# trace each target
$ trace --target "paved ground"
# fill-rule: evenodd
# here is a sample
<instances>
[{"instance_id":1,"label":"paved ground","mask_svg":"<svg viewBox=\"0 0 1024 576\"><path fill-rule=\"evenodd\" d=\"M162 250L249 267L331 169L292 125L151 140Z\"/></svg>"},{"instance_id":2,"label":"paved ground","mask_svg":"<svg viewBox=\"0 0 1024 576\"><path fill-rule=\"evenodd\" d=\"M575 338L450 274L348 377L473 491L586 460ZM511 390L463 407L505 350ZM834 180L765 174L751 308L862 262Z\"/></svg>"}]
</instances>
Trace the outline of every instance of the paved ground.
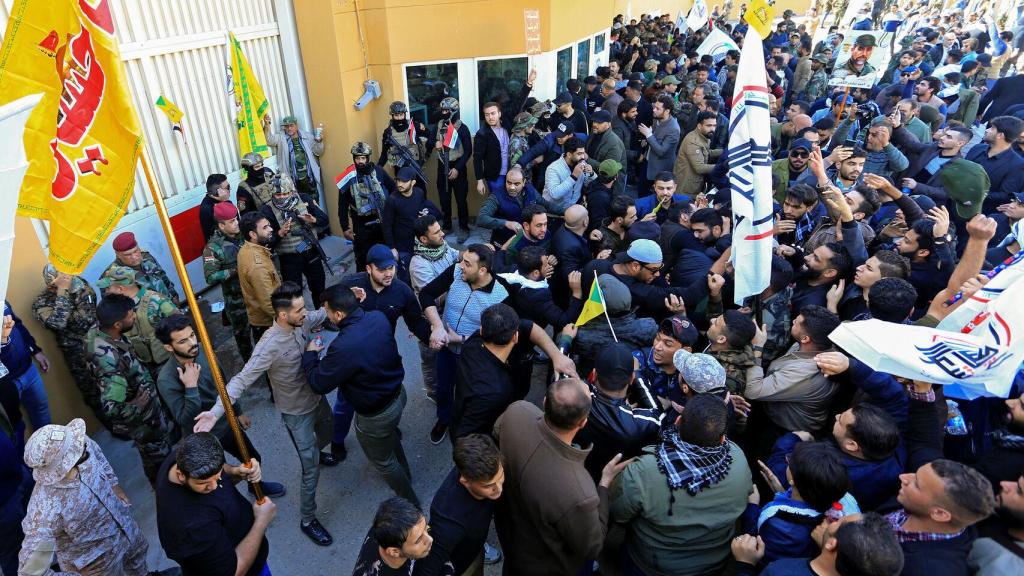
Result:
<instances>
[{"instance_id":1,"label":"paved ground","mask_svg":"<svg viewBox=\"0 0 1024 576\"><path fill-rule=\"evenodd\" d=\"M271 546L270 567L275 574L346 574L350 572L377 505L393 494L366 460L352 432L347 441L349 458L336 468L322 468L318 492L319 519L335 538L334 544L326 548L317 547L299 531L299 463L279 415L271 403L267 387L256 385L240 400L244 411L251 416L254 424L248 433L263 457L264 478L283 483L289 492L277 501L278 513L268 533ZM424 506L428 506L435 490L451 466L450 444L447 440L434 447L426 437L434 421L434 405L423 394L418 347L414 339L400 322L397 339L406 370L405 384L409 398L401 424L406 452L413 470L415 488ZM143 475L137 453L129 443L115 439L104 431L94 437L106 453L133 503L134 513L150 543L150 569L165 568L175 565L162 553L157 532L153 493ZM207 321L224 373L231 376L240 368L240 360L229 332L220 324L219 316ZM351 270L350 247L337 238L330 238L323 242L332 259L344 257ZM201 303L205 317L209 317L209 303L220 300L219 289L206 292ZM499 574L498 567L489 567L488 574ZM482 231L475 231L472 241L483 236Z\"/></svg>"}]
</instances>

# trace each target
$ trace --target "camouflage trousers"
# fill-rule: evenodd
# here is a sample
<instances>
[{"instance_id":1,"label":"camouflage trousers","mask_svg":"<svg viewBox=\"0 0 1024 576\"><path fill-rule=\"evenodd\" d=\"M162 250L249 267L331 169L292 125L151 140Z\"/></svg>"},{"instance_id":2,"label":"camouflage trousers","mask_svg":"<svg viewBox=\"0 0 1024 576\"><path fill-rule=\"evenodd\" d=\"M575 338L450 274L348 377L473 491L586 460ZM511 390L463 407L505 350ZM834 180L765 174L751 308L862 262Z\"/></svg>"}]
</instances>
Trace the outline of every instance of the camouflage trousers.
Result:
<instances>
[{"instance_id":1,"label":"camouflage trousers","mask_svg":"<svg viewBox=\"0 0 1024 576\"><path fill-rule=\"evenodd\" d=\"M250 358L252 354L254 345L252 340L249 322L244 300L240 298L237 299L225 297L225 308L223 313L223 317L231 328L238 350L243 362L247 362Z\"/></svg>"},{"instance_id":2,"label":"camouflage trousers","mask_svg":"<svg viewBox=\"0 0 1024 576\"><path fill-rule=\"evenodd\" d=\"M83 336L76 341L59 343L59 347L86 405L91 409L106 426L108 420L102 410L100 399L100 391L89 363Z\"/></svg>"},{"instance_id":3,"label":"camouflage trousers","mask_svg":"<svg viewBox=\"0 0 1024 576\"><path fill-rule=\"evenodd\" d=\"M180 434L169 422L166 417L161 403L154 401L153 411L145 421L131 430L130 435L136 448L140 455L144 472L151 484L155 485L158 473L162 464L167 457Z\"/></svg>"}]
</instances>

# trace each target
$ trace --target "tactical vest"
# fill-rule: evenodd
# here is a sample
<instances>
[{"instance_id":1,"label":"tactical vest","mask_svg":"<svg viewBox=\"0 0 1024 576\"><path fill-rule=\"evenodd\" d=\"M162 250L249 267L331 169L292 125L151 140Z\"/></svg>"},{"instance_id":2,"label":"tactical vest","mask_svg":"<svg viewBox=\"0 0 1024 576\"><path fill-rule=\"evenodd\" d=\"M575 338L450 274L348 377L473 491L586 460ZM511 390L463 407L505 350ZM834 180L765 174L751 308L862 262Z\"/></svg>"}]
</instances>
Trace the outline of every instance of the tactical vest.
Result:
<instances>
[{"instance_id":1,"label":"tactical vest","mask_svg":"<svg viewBox=\"0 0 1024 576\"><path fill-rule=\"evenodd\" d=\"M148 365L161 364L169 358L170 354L155 335L155 327L152 323L147 312L151 300L159 294L152 290L146 290L136 307L136 321L132 329L123 334L132 345L136 355L141 362Z\"/></svg>"},{"instance_id":2,"label":"tactical vest","mask_svg":"<svg viewBox=\"0 0 1024 576\"><path fill-rule=\"evenodd\" d=\"M243 179L238 185L247 191L252 198L255 205L249 209L259 210L265 204L270 203L272 197L274 192L274 186L270 183L266 181L254 187L249 184Z\"/></svg>"},{"instance_id":3,"label":"tactical vest","mask_svg":"<svg viewBox=\"0 0 1024 576\"><path fill-rule=\"evenodd\" d=\"M410 130L415 136L415 130L410 129L400 132L389 127L395 142L404 147L408 150L413 158L419 162L422 160L418 138L414 141L410 134ZM393 144L388 150L388 162L396 169L405 165L405 161L403 157L399 155Z\"/></svg>"},{"instance_id":4,"label":"tactical vest","mask_svg":"<svg viewBox=\"0 0 1024 576\"><path fill-rule=\"evenodd\" d=\"M301 200L296 204L291 229L288 235L281 239L275 248L275 251L280 254L293 254L297 253L297 247L304 239L301 233L301 227L305 224L297 216L307 213L307 208L305 203ZM283 211L279 209L271 202L269 205L280 226L283 226L287 219L287 217Z\"/></svg>"},{"instance_id":5,"label":"tactical vest","mask_svg":"<svg viewBox=\"0 0 1024 576\"><path fill-rule=\"evenodd\" d=\"M455 148L451 149L448 149L448 156L449 162L457 160L463 156L464 152L464 144L460 139L456 144ZM447 128L444 122L439 122L437 129L437 140L443 144ZM457 135L458 131L462 124L460 120L455 120L453 123L455 134Z\"/></svg>"},{"instance_id":6,"label":"tactical vest","mask_svg":"<svg viewBox=\"0 0 1024 576\"><path fill-rule=\"evenodd\" d=\"M376 168L368 176L358 175L351 186L351 195L356 214L361 218L379 217L387 197L383 187L376 177Z\"/></svg>"}]
</instances>

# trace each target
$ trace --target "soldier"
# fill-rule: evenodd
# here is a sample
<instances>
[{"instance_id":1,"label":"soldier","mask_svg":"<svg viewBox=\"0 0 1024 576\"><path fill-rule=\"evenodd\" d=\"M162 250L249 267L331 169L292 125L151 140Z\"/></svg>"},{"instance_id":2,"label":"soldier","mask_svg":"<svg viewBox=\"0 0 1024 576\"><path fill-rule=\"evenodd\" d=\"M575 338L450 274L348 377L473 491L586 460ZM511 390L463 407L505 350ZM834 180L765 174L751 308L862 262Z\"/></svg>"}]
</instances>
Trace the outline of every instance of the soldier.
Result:
<instances>
[{"instance_id":1,"label":"soldier","mask_svg":"<svg viewBox=\"0 0 1024 576\"><path fill-rule=\"evenodd\" d=\"M124 336L132 344L135 356L147 369L154 380L162 364L170 357L156 336L155 329L160 320L180 311L166 296L156 291L141 286L136 278L134 270L124 265L109 269L96 283L97 288L105 291L105 295L119 294L128 297L134 302L137 320L124 330Z\"/></svg>"},{"instance_id":2,"label":"soldier","mask_svg":"<svg viewBox=\"0 0 1024 576\"><path fill-rule=\"evenodd\" d=\"M300 194L285 174L274 180L275 191L270 203L263 205L259 213L267 219L275 233L271 244L279 258L281 275L284 280L294 282L301 286L305 277L314 302L318 302L326 283L324 266L328 264L326 255L320 246L316 233L316 227L328 225L328 216L318 206L314 196Z\"/></svg>"},{"instance_id":3,"label":"soldier","mask_svg":"<svg viewBox=\"0 0 1024 576\"><path fill-rule=\"evenodd\" d=\"M369 144L360 141L355 143L350 150L354 161L336 180L339 191L338 218L345 237L353 242L353 249L357 270L365 269L367 252L372 245L385 242L380 219L387 197L396 191L395 182L381 167L371 161L372 149Z\"/></svg>"},{"instance_id":4,"label":"soldier","mask_svg":"<svg viewBox=\"0 0 1024 576\"><path fill-rule=\"evenodd\" d=\"M811 59L811 66L812 74L806 85L801 99L809 102L813 102L826 95L828 83L828 77L826 67L828 63L828 58L823 54L815 54Z\"/></svg>"},{"instance_id":5,"label":"soldier","mask_svg":"<svg viewBox=\"0 0 1024 576\"><path fill-rule=\"evenodd\" d=\"M438 194L443 215L443 227L451 231L453 225L451 199L454 192L460 227L459 241L464 242L469 233L469 211L467 202L468 184L466 165L472 153L472 137L470 131L461 121L459 114L459 101L451 96L442 99L439 105L441 117L434 135L434 142L432 146L438 153L437 184Z\"/></svg>"},{"instance_id":6,"label":"soldier","mask_svg":"<svg viewBox=\"0 0 1024 576\"><path fill-rule=\"evenodd\" d=\"M149 252L141 250L132 232L124 232L116 236L112 244L116 256L115 261L110 264L102 275L107 275L114 267L125 266L132 269L140 286L159 292L170 298L176 307L182 307L182 302L179 297L178 291L166 272Z\"/></svg>"},{"instance_id":7,"label":"soldier","mask_svg":"<svg viewBox=\"0 0 1024 576\"><path fill-rule=\"evenodd\" d=\"M849 59L843 66L834 71L833 75L833 79L841 79L850 76L859 77L868 75L873 73L877 70L868 62L876 45L876 40L874 36L870 34L862 34L856 38L852 47Z\"/></svg>"},{"instance_id":8,"label":"soldier","mask_svg":"<svg viewBox=\"0 0 1024 576\"><path fill-rule=\"evenodd\" d=\"M176 432L166 419L151 376L133 352L135 348L124 335L136 324L135 302L129 297L119 294L109 294L96 306L97 323L91 328L86 337L90 365L97 378L102 408L115 433L131 437L140 454L146 476L153 484L160 466L175 440L172 436Z\"/></svg>"},{"instance_id":9,"label":"soldier","mask_svg":"<svg viewBox=\"0 0 1024 576\"><path fill-rule=\"evenodd\" d=\"M242 243L240 230L238 209L230 202L223 202L214 207L214 217L217 223L217 228L203 252L203 270L207 284L220 283L224 302L224 317L232 329L239 353L244 362L251 356L253 345L251 339L249 323L237 270L237 256Z\"/></svg>"},{"instance_id":10,"label":"soldier","mask_svg":"<svg viewBox=\"0 0 1024 576\"><path fill-rule=\"evenodd\" d=\"M258 210L265 204L270 202L274 189L271 181L274 175L274 171L264 165L264 159L260 154L251 152L243 156L241 160L241 165L247 176L238 183L237 194L238 210L243 214Z\"/></svg>"},{"instance_id":11,"label":"soldier","mask_svg":"<svg viewBox=\"0 0 1024 576\"><path fill-rule=\"evenodd\" d=\"M295 187L300 193L319 198L321 185L321 174L318 159L323 153L324 149L322 127L318 127L316 134L299 130L295 116L287 116L282 119L281 124L282 133L276 134L272 133L270 115L265 115L263 122L264 131L268 145L275 148L278 159L279 172L290 177Z\"/></svg>"},{"instance_id":12,"label":"soldier","mask_svg":"<svg viewBox=\"0 0 1024 576\"><path fill-rule=\"evenodd\" d=\"M381 154L376 164L381 165L387 164L391 166L393 175L397 175L397 170L409 163L406 157L394 145L403 147L420 168L426 156L427 129L423 123L416 125L408 119L408 107L404 102L396 101L389 106L390 122L388 127L383 130ZM426 189L425 182L419 182L420 187Z\"/></svg>"},{"instance_id":13,"label":"soldier","mask_svg":"<svg viewBox=\"0 0 1024 576\"><path fill-rule=\"evenodd\" d=\"M98 388L94 377L89 369L85 346L85 336L94 322L97 299L95 292L83 278L58 272L52 264L47 264L42 273L47 288L37 296L32 305L33 313L37 320L55 333L58 346L79 389L85 402L107 426L106 420L100 405Z\"/></svg>"}]
</instances>

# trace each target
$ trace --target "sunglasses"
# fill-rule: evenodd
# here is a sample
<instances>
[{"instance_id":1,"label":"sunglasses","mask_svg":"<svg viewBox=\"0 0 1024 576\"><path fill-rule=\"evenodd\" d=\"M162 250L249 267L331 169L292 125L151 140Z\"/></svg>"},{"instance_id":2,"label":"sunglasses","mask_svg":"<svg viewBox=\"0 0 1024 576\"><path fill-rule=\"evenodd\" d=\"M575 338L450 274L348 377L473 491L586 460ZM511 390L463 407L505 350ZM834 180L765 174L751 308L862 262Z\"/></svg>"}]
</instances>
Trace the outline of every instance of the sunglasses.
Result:
<instances>
[{"instance_id":1,"label":"sunglasses","mask_svg":"<svg viewBox=\"0 0 1024 576\"><path fill-rule=\"evenodd\" d=\"M663 265L657 265L653 267L644 264L643 268L652 273L660 273L663 267Z\"/></svg>"},{"instance_id":2,"label":"sunglasses","mask_svg":"<svg viewBox=\"0 0 1024 576\"><path fill-rule=\"evenodd\" d=\"M809 158L809 152L805 151L793 150L795 151L790 151L789 156L792 158L805 158L803 159Z\"/></svg>"}]
</instances>

